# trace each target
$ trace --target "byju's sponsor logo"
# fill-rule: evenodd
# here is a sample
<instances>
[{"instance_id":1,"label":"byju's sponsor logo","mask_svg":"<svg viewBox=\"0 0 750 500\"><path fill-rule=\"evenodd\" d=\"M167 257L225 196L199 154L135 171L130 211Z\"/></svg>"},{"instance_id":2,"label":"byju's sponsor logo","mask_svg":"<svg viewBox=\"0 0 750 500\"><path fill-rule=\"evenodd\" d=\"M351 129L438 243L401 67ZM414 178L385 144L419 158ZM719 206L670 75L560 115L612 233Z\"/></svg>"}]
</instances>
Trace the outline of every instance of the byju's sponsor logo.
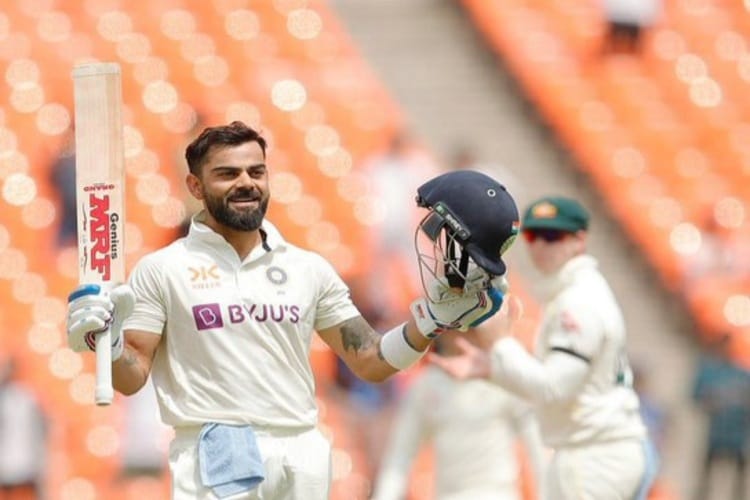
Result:
<instances>
[{"instance_id":1,"label":"byju's sponsor logo","mask_svg":"<svg viewBox=\"0 0 750 500\"><path fill-rule=\"evenodd\" d=\"M226 320L227 324L235 324L247 322L258 323L288 323L297 324L301 318L301 309L298 305L262 304L232 304L226 305L224 311L218 303L196 305L192 307L193 314L197 330L202 330L222 328Z\"/></svg>"},{"instance_id":2,"label":"byju's sponsor logo","mask_svg":"<svg viewBox=\"0 0 750 500\"><path fill-rule=\"evenodd\" d=\"M193 306L192 310L197 330L215 329L223 327L223 321L220 306L217 302L210 304L206 304Z\"/></svg>"},{"instance_id":3,"label":"byju's sponsor logo","mask_svg":"<svg viewBox=\"0 0 750 500\"><path fill-rule=\"evenodd\" d=\"M295 305L250 304L242 305L237 304L233 305L229 305L227 310L230 323L239 323L247 321L262 323L267 322L272 322L279 323L286 322L297 323L300 318L300 308Z\"/></svg>"}]
</instances>

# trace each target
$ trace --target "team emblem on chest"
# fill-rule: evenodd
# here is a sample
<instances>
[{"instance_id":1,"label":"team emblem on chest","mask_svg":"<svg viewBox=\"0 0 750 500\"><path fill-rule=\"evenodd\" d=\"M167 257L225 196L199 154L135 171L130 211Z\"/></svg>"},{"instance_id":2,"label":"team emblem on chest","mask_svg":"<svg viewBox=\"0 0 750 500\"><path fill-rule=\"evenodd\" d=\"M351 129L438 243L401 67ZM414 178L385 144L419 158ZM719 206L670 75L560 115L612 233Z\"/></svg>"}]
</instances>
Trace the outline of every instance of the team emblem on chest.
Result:
<instances>
[{"instance_id":1,"label":"team emblem on chest","mask_svg":"<svg viewBox=\"0 0 750 500\"><path fill-rule=\"evenodd\" d=\"M269 281L273 284L277 285L281 285L287 282L288 278L286 272L282 269L276 266L270 266L266 271L266 276Z\"/></svg>"}]
</instances>

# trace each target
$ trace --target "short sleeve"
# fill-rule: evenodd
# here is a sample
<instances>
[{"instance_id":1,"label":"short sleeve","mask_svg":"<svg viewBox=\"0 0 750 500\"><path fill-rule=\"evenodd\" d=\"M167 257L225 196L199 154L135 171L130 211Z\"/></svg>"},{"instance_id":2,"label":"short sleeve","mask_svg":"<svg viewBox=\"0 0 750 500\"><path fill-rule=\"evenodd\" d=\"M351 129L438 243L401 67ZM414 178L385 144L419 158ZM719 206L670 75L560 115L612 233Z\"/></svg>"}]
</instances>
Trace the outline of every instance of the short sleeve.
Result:
<instances>
[{"instance_id":1,"label":"short sleeve","mask_svg":"<svg viewBox=\"0 0 750 500\"><path fill-rule=\"evenodd\" d=\"M165 304L163 278L160 267L153 259L146 257L140 261L132 271L129 282L136 296L136 301L133 313L126 319L123 326L123 330L137 330L161 334L165 326L167 317Z\"/></svg>"},{"instance_id":2,"label":"short sleeve","mask_svg":"<svg viewBox=\"0 0 750 500\"><path fill-rule=\"evenodd\" d=\"M570 293L560 298L555 315L549 319L545 327L550 332L548 336L548 348L552 351L562 351L578 357L588 362L598 353L604 338L604 326L598 312L594 309L596 301L592 300L585 301L581 295Z\"/></svg>"},{"instance_id":3,"label":"short sleeve","mask_svg":"<svg viewBox=\"0 0 750 500\"><path fill-rule=\"evenodd\" d=\"M348 287L330 264L323 257L316 256L315 264L319 283L319 291L316 310L315 325L315 330L322 330L339 324L347 320L360 315L359 311L353 303L351 299L350 291Z\"/></svg>"}]
</instances>

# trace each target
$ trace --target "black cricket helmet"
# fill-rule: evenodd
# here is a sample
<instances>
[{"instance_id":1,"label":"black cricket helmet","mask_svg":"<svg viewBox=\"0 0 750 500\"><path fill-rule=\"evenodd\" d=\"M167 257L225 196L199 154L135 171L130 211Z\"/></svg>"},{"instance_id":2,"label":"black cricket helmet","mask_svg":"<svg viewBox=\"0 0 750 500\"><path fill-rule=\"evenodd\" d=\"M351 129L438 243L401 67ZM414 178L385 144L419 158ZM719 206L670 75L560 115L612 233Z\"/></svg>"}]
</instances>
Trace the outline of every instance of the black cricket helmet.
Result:
<instances>
[{"instance_id":1,"label":"black cricket helmet","mask_svg":"<svg viewBox=\"0 0 750 500\"><path fill-rule=\"evenodd\" d=\"M415 235L415 244L423 285L426 291L430 289L425 282L425 271L449 286L466 290L468 286L488 287L492 279L506 274L506 266L501 257L509 249L519 232L520 218L516 203L504 186L486 174L471 170L458 170L439 175L418 188L416 199L418 206L426 208L430 211L420 222Z\"/></svg>"}]
</instances>

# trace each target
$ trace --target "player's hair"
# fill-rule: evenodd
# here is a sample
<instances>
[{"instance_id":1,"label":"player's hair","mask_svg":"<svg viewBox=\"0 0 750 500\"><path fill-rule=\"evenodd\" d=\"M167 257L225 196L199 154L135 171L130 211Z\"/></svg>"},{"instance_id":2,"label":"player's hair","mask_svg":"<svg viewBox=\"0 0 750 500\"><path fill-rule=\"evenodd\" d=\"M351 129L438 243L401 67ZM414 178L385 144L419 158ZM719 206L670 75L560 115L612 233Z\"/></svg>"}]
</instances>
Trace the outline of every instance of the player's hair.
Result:
<instances>
[{"instance_id":1,"label":"player's hair","mask_svg":"<svg viewBox=\"0 0 750 500\"><path fill-rule=\"evenodd\" d=\"M201 134L192 142L188 145L185 151L185 156L190 173L198 175L212 147L230 146L234 146L250 142L257 142L261 148L265 157L267 143L260 133L247 125L240 121L233 121L231 124L205 128Z\"/></svg>"}]
</instances>

